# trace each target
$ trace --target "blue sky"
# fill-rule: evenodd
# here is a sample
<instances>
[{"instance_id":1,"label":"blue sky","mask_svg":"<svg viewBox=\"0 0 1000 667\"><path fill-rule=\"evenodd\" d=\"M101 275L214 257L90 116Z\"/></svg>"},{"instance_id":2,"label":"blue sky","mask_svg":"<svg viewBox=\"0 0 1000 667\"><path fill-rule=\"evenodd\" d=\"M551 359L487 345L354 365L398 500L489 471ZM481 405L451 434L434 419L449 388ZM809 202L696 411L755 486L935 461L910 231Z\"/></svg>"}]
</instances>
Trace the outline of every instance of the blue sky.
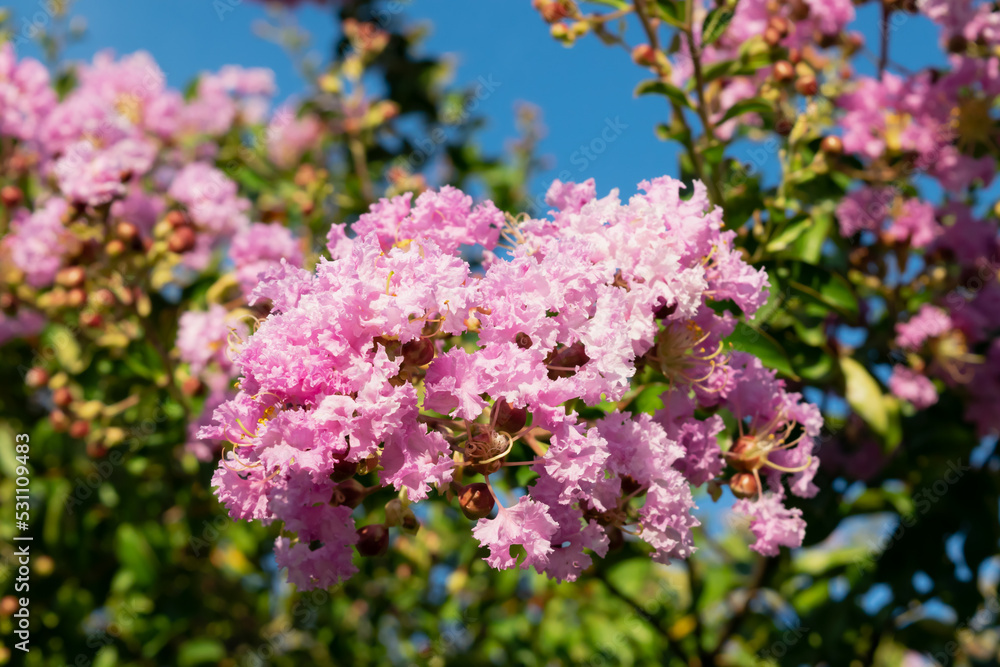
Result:
<instances>
[{"instance_id":1,"label":"blue sky","mask_svg":"<svg viewBox=\"0 0 1000 667\"><path fill-rule=\"evenodd\" d=\"M538 177L532 188L537 196L554 177L578 181L594 176L600 194L618 186L626 197L640 180L664 174L677 175L676 147L656 140L652 128L667 117L667 105L659 97L632 98L635 85L647 76L645 71L633 65L624 50L605 46L591 35L568 49L549 37L548 28L526 0L477 0L468 3L449 0L410 0L392 21L409 22L428 20L432 28L424 49L435 54L450 54L456 64L455 83L466 84L486 76L499 84L479 109L489 121L479 140L488 152L502 151L505 141L515 135L514 106L519 101L529 101L541 107L549 131L540 151L550 159L551 169ZM69 49L68 56L87 60L98 50L109 47L122 54L144 49L153 54L173 86L184 86L201 71L214 70L229 63L275 69L280 97L294 95L304 84L283 49L254 35L253 25L269 15L262 4L248 0L77 0L73 12L87 19L87 38ZM912 68L941 62L934 26L920 17L900 15L902 21L892 33L892 59ZM307 4L296 11L299 22L311 30L316 57L324 60L333 36L333 22L329 11ZM19 28L42 11L46 0L15 0L7 3ZM877 8L864 7L855 26L877 50ZM860 58L857 69L869 74L874 65ZM38 55L37 48L28 48L24 53Z\"/></svg>"}]
</instances>

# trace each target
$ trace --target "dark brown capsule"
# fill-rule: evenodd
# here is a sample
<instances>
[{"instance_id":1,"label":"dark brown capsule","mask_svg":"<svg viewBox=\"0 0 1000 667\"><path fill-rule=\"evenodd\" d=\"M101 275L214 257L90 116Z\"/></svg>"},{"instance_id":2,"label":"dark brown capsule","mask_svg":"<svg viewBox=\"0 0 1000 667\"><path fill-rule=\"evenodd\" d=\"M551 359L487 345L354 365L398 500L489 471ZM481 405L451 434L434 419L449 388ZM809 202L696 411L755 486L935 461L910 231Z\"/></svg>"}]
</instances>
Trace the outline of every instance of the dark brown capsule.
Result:
<instances>
[{"instance_id":1,"label":"dark brown capsule","mask_svg":"<svg viewBox=\"0 0 1000 667\"><path fill-rule=\"evenodd\" d=\"M488 517L495 505L495 500L487 484L479 482L467 485L461 491L459 495L459 501L463 514L468 518L472 520L476 520Z\"/></svg>"}]
</instances>

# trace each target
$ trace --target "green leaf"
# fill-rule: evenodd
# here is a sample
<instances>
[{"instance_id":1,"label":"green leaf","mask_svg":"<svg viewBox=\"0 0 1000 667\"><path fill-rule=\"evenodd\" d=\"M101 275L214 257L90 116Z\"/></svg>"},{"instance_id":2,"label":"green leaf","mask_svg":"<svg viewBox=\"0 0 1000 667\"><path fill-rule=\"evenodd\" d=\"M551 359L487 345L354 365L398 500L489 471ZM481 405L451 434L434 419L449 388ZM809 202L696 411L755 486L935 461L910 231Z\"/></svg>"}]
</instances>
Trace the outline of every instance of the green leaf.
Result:
<instances>
[{"instance_id":1,"label":"green leaf","mask_svg":"<svg viewBox=\"0 0 1000 667\"><path fill-rule=\"evenodd\" d=\"M715 125L719 125L731 119L739 116L745 113L765 113L773 111L774 105L763 98L755 97L738 101L729 108L720 120Z\"/></svg>"},{"instance_id":2,"label":"green leaf","mask_svg":"<svg viewBox=\"0 0 1000 667\"><path fill-rule=\"evenodd\" d=\"M815 224L811 218L807 218L794 222L786 226L777 234L767 242L765 249L769 252L779 252L785 249L795 241L805 232Z\"/></svg>"},{"instance_id":3,"label":"green leaf","mask_svg":"<svg viewBox=\"0 0 1000 667\"><path fill-rule=\"evenodd\" d=\"M820 259L823 245L830 233L833 223L833 215L828 211L815 209L811 212L812 226L803 232L800 237L795 240L790 252L792 256L809 264L816 264Z\"/></svg>"},{"instance_id":4,"label":"green leaf","mask_svg":"<svg viewBox=\"0 0 1000 667\"><path fill-rule=\"evenodd\" d=\"M719 7L710 11L703 22L702 31L702 47L710 45L719 39L725 32L733 17L734 13L731 9L723 7Z\"/></svg>"},{"instance_id":5,"label":"green leaf","mask_svg":"<svg viewBox=\"0 0 1000 667\"><path fill-rule=\"evenodd\" d=\"M669 83L656 79L652 79L640 83L636 88L634 94L638 96L650 94L657 94L664 95L673 101L688 108L693 108L691 103L684 92L679 88Z\"/></svg>"},{"instance_id":6,"label":"green leaf","mask_svg":"<svg viewBox=\"0 0 1000 667\"><path fill-rule=\"evenodd\" d=\"M151 585L156 578L157 562L154 552L145 537L137 528L130 524L121 524L117 531L115 545L116 557L126 568L132 572L138 584L144 586Z\"/></svg>"},{"instance_id":7,"label":"green leaf","mask_svg":"<svg viewBox=\"0 0 1000 667\"><path fill-rule=\"evenodd\" d=\"M725 144L720 142L721 143L716 143L703 150L703 154L706 160L709 165L718 165L723 159L726 146Z\"/></svg>"},{"instance_id":8,"label":"green leaf","mask_svg":"<svg viewBox=\"0 0 1000 667\"><path fill-rule=\"evenodd\" d=\"M660 140L667 141L677 141L683 143L690 137L690 131L683 127L673 129L668 125L664 123L659 123L655 128L655 134Z\"/></svg>"},{"instance_id":9,"label":"green leaf","mask_svg":"<svg viewBox=\"0 0 1000 667\"><path fill-rule=\"evenodd\" d=\"M686 9L684 0L658 0L657 4L659 16L668 23L678 28L683 28L685 24Z\"/></svg>"},{"instance_id":10,"label":"green leaf","mask_svg":"<svg viewBox=\"0 0 1000 667\"><path fill-rule=\"evenodd\" d=\"M783 261L777 264L769 263L765 265L769 274L786 291L793 292L819 304L836 311L852 321L858 314L858 300L849 282L837 273L799 261Z\"/></svg>"},{"instance_id":11,"label":"green leaf","mask_svg":"<svg viewBox=\"0 0 1000 667\"><path fill-rule=\"evenodd\" d=\"M739 64L734 60L727 60L709 64L703 68L703 77L705 84L727 75L731 70ZM693 77L692 84L693 85Z\"/></svg>"},{"instance_id":12,"label":"green leaf","mask_svg":"<svg viewBox=\"0 0 1000 667\"><path fill-rule=\"evenodd\" d=\"M226 654L223 644L217 640L201 638L188 641L181 645L178 652L177 663L182 667L189 667L202 664L217 664Z\"/></svg>"},{"instance_id":13,"label":"green leaf","mask_svg":"<svg viewBox=\"0 0 1000 667\"><path fill-rule=\"evenodd\" d=\"M882 397L888 419L888 426L884 438L884 445L883 450L885 454L891 454L901 444L903 435L900 401L893 396L887 394Z\"/></svg>"},{"instance_id":14,"label":"green leaf","mask_svg":"<svg viewBox=\"0 0 1000 667\"><path fill-rule=\"evenodd\" d=\"M660 397L663 393L669 389L668 385L660 383L655 383L649 385L642 390L628 406L628 410L634 414L644 413L648 414L652 414L658 410L663 408L663 403Z\"/></svg>"},{"instance_id":15,"label":"green leaf","mask_svg":"<svg viewBox=\"0 0 1000 667\"><path fill-rule=\"evenodd\" d=\"M842 357L839 362L845 378L845 397L848 403L876 434L885 437L890 429L890 415L880 385L862 364L850 357Z\"/></svg>"},{"instance_id":16,"label":"green leaf","mask_svg":"<svg viewBox=\"0 0 1000 667\"><path fill-rule=\"evenodd\" d=\"M724 340L727 348L749 353L759 358L763 364L794 380L798 380L799 378L787 353L779 342L771 335L765 331L747 323L741 323L731 335Z\"/></svg>"}]
</instances>

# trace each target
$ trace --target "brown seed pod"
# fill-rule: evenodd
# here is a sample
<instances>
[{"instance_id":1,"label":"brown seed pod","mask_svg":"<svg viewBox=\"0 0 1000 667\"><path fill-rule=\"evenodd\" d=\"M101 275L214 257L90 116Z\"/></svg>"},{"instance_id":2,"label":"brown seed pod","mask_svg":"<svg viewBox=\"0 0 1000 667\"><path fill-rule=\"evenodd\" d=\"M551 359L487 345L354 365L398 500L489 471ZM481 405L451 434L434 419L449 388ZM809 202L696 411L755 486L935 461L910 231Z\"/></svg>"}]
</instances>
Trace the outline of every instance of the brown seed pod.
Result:
<instances>
[{"instance_id":1,"label":"brown seed pod","mask_svg":"<svg viewBox=\"0 0 1000 667\"><path fill-rule=\"evenodd\" d=\"M127 249L125 243L118 239L112 239L105 245L105 251L109 257L117 257L124 253Z\"/></svg>"},{"instance_id":2,"label":"brown seed pod","mask_svg":"<svg viewBox=\"0 0 1000 667\"><path fill-rule=\"evenodd\" d=\"M828 135L822 140L820 146L821 150L829 155L839 155L843 153L843 143L840 137L833 135Z\"/></svg>"},{"instance_id":3,"label":"brown seed pod","mask_svg":"<svg viewBox=\"0 0 1000 667\"><path fill-rule=\"evenodd\" d=\"M818 91L818 82L814 75L805 75L798 78L795 83L796 90L802 95L809 96L815 95Z\"/></svg>"},{"instance_id":4,"label":"brown seed pod","mask_svg":"<svg viewBox=\"0 0 1000 667\"><path fill-rule=\"evenodd\" d=\"M51 412L49 416L50 422L54 431L57 432L63 432L67 430L70 422L68 416L62 410L56 409Z\"/></svg>"},{"instance_id":5,"label":"brown seed pod","mask_svg":"<svg viewBox=\"0 0 1000 667\"><path fill-rule=\"evenodd\" d=\"M102 326L103 322L102 316L98 313L90 311L87 311L80 314L80 324L89 328L98 328Z\"/></svg>"},{"instance_id":6,"label":"brown seed pod","mask_svg":"<svg viewBox=\"0 0 1000 667\"><path fill-rule=\"evenodd\" d=\"M19 205L23 198L23 192L16 186L12 185L8 185L0 189L0 200L7 208L13 208Z\"/></svg>"},{"instance_id":7,"label":"brown seed pod","mask_svg":"<svg viewBox=\"0 0 1000 667\"><path fill-rule=\"evenodd\" d=\"M609 540L609 551L615 551L619 550L625 545L624 535L620 528L613 525L605 526L605 531Z\"/></svg>"},{"instance_id":8,"label":"brown seed pod","mask_svg":"<svg viewBox=\"0 0 1000 667\"><path fill-rule=\"evenodd\" d=\"M125 221L120 221L115 228L115 233L117 238L124 243L129 244L133 243L138 238L139 234L138 228L132 223Z\"/></svg>"},{"instance_id":9,"label":"brown seed pod","mask_svg":"<svg viewBox=\"0 0 1000 667\"><path fill-rule=\"evenodd\" d=\"M83 439L90 433L90 425L88 421L78 420L70 424L68 432L71 438L78 439Z\"/></svg>"},{"instance_id":10,"label":"brown seed pod","mask_svg":"<svg viewBox=\"0 0 1000 667\"><path fill-rule=\"evenodd\" d=\"M358 463L349 461L338 461L334 466L331 475L331 479L336 483L343 482L352 478L358 472Z\"/></svg>"},{"instance_id":11,"label":"brown seed pod","mask_svg":"<svg viewBox=\"0 0 1000 667\"><path fill-rule=\"evenodd\" d=\"M76 309L80 308L86 301L86 292L81 288L75 288L66 293L65 300L65 305L71 308Z\"/></svg>"},{"instance_id":12,"label":"brown seed pod","mask_svg":"<svg viewBox=\"0 0 1000 667\"><path fill-rule=\"evenodd\" d=\"M557 350L549 355L548 365L558 367L557 369L549 369L548 374L549 378L554 380L561 377L570 377L575 375L577 368L587 363L590 359L585 350L584 344L579 341L571 345Z\"/></svg>"},{"instance_id":13,"label":"brown seed pod","mask_svg":"<svg viewBox=\"0 0 1000 667\"><path fill-rule=\"evenodd\" d=\"M167 213L164 219L171 228L176 228L190 224L187 217L182 211L174 210Z\"/></svg>"},{"instance_id":14,"label":"brown seed pod","mask_svg":"<svg viewBox=\"0 0 1000 667\"><path fill-rule=\"evenodd\" d=\"M168 239L168 247L171 252L181 254L192 250L196 244L196 235L193 229L189 226L181 226L174 229Z\"/></svg>"},{"instance_id":15,"label":"brown seed pod","mask_svg":"<svg viewBox=\"0 0 1000 667\"><path fill-rule=\"evenodd\" d=\"M428 364L434 359L436 352L436 348L434 343L431 339L421 338L409 342L403 345L401 351L406 364L419 367Z\"/></svg>"},{"instance_id":16,"label":"brown seed pod","mask_svg":"<svg viewBox=\"0 0 1000 667\"><path fill-rule=\"evenodd\" d=\"M388 549L389 537L388 529L383 524L370 524L357 530L358 535L357 550L362 556L371 557L384 555Z\"/></svg>"},{"instance_id":17,"label":"brown seed pod","mask_svg":"<svg viewBox=\"0 0 1000 667\"><path fill-rule=\"evenodd\" d=\"M29 387L35 389L39 388L47 384L49 379L49 374L44 368L38 367L33 367L26 372L25 377L25 384Z\"/></svg>"},{"instance_id":18,"label":"brown seed pod","mask_svg":"<svg viewBox=\"0 0 1000 667\"><path fill-rule=\"evenodd\" d=\"M480 483L467 484L461 491L459 495L459 501L463 514L468 518L472 520L476 520L488 517L495 505L495 500L486 483Z\"/></svg>"},{"instance_id":19,"label":"brown seed pod","mask_svg":"<svg viewBox=\"0 0 1000 667\"><path fill-rule=\"evenodd\" d=\"M331 505L338 506L346 506L352 508L357 507L364 499L368 494L368 489L355 479L348 479L338 484L334 489L331 499Z\"/></svg>"},{"instance_id":20,"label":"brown seed pod","mask_svg":"<svg viewBox=\"0 0 1000 667\"><path fill-rule=\"evenodd\" d=\"M804 0L790 0L789 4L790 8L789 16L794 21L798 22L806 19L810 16L811 9L808 3Z\"/></svg>"},{"instance_id":21,"label":"brown seed pod","mask_svg":"<svg viewBox=\"0 0 1000 667\"><path fill-rule=\"evenodd\" d=\"M774 15L770 17L768 21L768 27L773 29L778 32L781 38L783 38L788 35L790 27L788 20L781 16Z\"/></svg>"},{"instance_id":22,"label":"brown seed pod","mask_svg":"<svg viewBox=\"0 0 1000 667\"><path fill-rule=\"evenodd\" d=\"M66 407L72 402L73 398L70 390L66 387L61 387L53 391L52 399L55 405L61 407Z\"/></svg>"},{"instance_id":23,"label":"brown seed pod","mask_svg":"<svg viewBox=\"0 0 1000 667\"><path fill-rule=\"evenodd\" d=\"M757 446L757 441L755 437L746 435L740 437L730 450L726 453L726 457L730 464L740 472L752 472L760 468L763 464L763 458Z\"/></svg>"},{"instance_id":24,"label":"brown seed pod","mask_svg":"<svg viewBox=\"0 0 1000 667\"><path fill-rule=\"evenodd\" d=\"M526 408L516 408L512 406L504 399L500 398L495 403L493 407L495 414L495 427L498 431L502 431L512 435L517 434L525 427L528 413Z\"/></svg>"},{"instance_id":25,"label":"brown seed pod","mask_svg":"<svg viewBox=\"0 0 1000 667\"><path fill-rule=\"evenodd\" d=\"M523 332L518 332L515 337L515 342L519 348L524 349L530 349L533 343L529 335Z\"/></svg>"},{"instance_id":26,"label":"brown seed pod","mask_svg":"<svg viewBox=\"0 0 1000 667\"><path fill-rule=\"evenodd\" d=\"M968 48L968 40L961 34L955 34L949 38L947 45L947 49L950 53L961 54L965 53Z\"/></svg>"},{"instance_id":27,"label":"brown seed pod","mask_svg":"<svg viewBox=\"0 0 1000 667\"><path fill-rule=\"evenodd\" d=\"M202 382L196 377L191 377L185 378L181 388L185 396L196 396L203 390L204 386Z\"/></svg>"},{"instance_id":28,"label":"brown seed pod","mask_svg":"<svg viewBox=\"0 0 1000 667\"><path fill-rule=\"evenodd\" d=\"M772 75L775 80L781 83L786 83L791 81L795 76L794 66L786 60L779 60L772 66Z\"/></svg>"},{"instance_id":29,"label":"brown seed pod","mask_svg":"<svg viewBox=\"0 0 1000 667\"><path fill-rule=\"evenodd\" d=\"M61 269L57 272L55 280L57 284L69 288L73 288L82 286L86 279L86 272L84 268L80 266L70 266Z\"/></svg>"},{"instance_id":30,"label":"brown seed pod","mask_svg":"<svg viewBox=\"0 0 1000 667\"><path fill-rule=\"evenodd\" d=\"M648 44L639 44L632 49L631 55L633 62L641 66L650 67L656 65L656 50Z\"/></svg>"},{"instance_id":31,"label":"brown seed pod","mask_svg":"<svg viewBox=\"0 0 1000 667\"><path fill-rule=\"evenodd\" d=\"M737 498L746 498L754 496L759 493L759 486L756 479L752 473L736 473L729 481L731 490Z\"/></svg>"}]
</instances>

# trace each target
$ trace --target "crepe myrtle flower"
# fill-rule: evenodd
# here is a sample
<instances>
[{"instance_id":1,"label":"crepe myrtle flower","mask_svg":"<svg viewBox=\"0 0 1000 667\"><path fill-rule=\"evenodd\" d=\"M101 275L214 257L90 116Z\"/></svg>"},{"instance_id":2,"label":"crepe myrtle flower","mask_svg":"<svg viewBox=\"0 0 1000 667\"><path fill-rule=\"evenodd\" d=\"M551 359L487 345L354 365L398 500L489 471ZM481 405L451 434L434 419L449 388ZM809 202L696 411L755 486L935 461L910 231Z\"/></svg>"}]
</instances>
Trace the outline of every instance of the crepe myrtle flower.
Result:
<instances>
[{"instance_id":1,"label":"crepe myrtle flower","mask_svg":"<svg viewBox=\"0 0 1000 667\"><path fill-rule=\"evenodd\" d=\"M657 562L689 557L695 549L692 485L703 485L723 473L726 462L747 469L756 482L810 496L817 461L810 449L823 420L752 356L729 349L722 342L736 324L733 314L718 315L712 304L724 301L752 314L767 298L767 274L746 264L700 183L683 199L681 182L665 177L641 183L639 192L623 203L616 191L600 199L593 184L554 184L548 195L553 211L544 219L510 216L453 188L383 199L358 219L352 236L330 233L331 256L309 272L246 242L270 228L250 225L232 255L256 272L249 300L270 308L251 333L233 340L232 373L239 376L235 395L219 404L198 438L226 442L213 483L234 518L284 523L276 553L299 587L326 586L357 571L349 555L377 558L392 546L392 531L420 529L411 505L441 493L466 517L492 568L530 567L560 581L571 581L626 536L649 544ZM636 396L639 367L665 376L664 408L653 415L623 411ZM739 445L724 457L717 437L725 427L718 411L729 410L741 421ZM200 200L188 200L191 171L172 195L205 227ZM475 272L460 255L467 244L485 248L483 267ZM506 473L519 465L529 467L527 486L511 490ZM364 520L370 509L390 493L383 524ZM211 202L235 210L233 191L222 188ZM219 357L188 359L194 365L225 366Z\"/></svg>"}]
</instances>

